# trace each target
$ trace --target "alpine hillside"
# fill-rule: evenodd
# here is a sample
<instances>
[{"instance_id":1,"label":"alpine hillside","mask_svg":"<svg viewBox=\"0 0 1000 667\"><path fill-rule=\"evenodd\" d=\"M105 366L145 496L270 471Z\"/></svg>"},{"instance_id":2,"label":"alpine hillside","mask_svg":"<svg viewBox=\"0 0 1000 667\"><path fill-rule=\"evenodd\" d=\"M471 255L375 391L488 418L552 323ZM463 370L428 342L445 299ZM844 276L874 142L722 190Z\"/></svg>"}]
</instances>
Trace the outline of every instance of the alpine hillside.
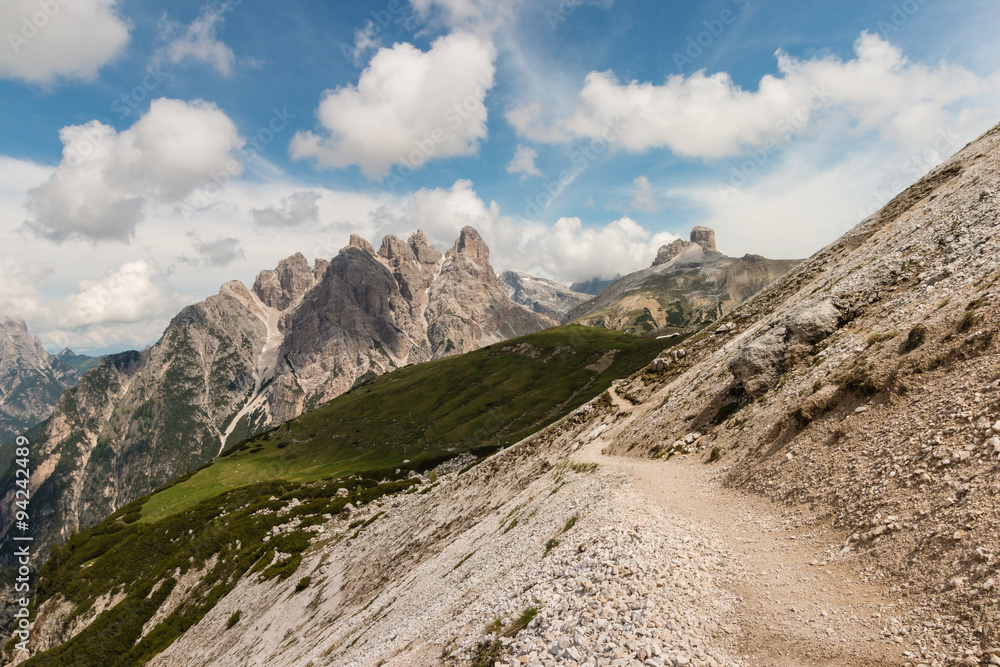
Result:
<instances>
[{"instance_id":1,"label":"alpine hillside","mask_svg":"<svg viewBox=\"0 0 1000 667\"><path fill-rule=\"evenodd\" d=\"M36 543L44 546L67 538L73 531L96 523L119 507L186 472L210 462L230 444L296 416L388 370L464 352L554 325L554 321L511 302L489 263L489 249L475 230L466 226L452 248L442 255L419 230L407 242L388 235L377 252L357 235L332 261L318 260L311 268L300 253L281 261L274 270L260 272L251 290L238 281L226 283L218 294L182 310L151 349L107 356L61 397L51 417L32 431L32 506ZM0 540L8 535L15 485L0 502ZM15 469L11 463L2 479L11 480ZM35 350L23 335L20 348Z\"/></svg>"}]
</instances>

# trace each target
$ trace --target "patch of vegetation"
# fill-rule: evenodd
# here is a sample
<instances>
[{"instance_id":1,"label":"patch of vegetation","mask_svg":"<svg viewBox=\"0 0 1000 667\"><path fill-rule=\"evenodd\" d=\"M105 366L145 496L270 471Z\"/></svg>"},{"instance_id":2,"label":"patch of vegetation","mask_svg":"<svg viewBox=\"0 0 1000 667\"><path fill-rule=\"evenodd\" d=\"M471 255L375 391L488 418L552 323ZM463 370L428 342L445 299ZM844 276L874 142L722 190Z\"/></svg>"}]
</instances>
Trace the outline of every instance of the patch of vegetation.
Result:
<instances>
[{"instance_id":1,"label":"patch of vegetation","mask_svg":"<svg viewBox=\"0 0 1000 667\"><path fill-rule=\"evenodd\" d=\"M565 533L572 529L578 520L579 517L576 514L567 521L562 530L562 533Z\"/></svg>"},{"instance_id":2,"label":"patch of vegetation","mask_svg":"<svg viewBox=\"0 0 1000 667\"><path fill-rule=\"evenodd\" d=\"M551 551L560 545L560 541L555 538L551 538L546 542L544 551L543 558L547 556Z\"/></svg>"},{"instance_id":3,"label":"patch of vegetation","mask_svg":"<svg viewBox=\"0 0 1000 667\"><path fill-rule=\"evenodd\" d=\"M525 438L605 391L613 380L640 370L672 342L648 340L610 330L570 325L557 327L469 353L403 368L383 375L298 418L228 449L204 470L158 494L143 507L143 521L152 521L190 507L206 497L231 488L274 479L302 482L339 477L374 468L402 467L402 460L410 459L409 470L425 471L463 451L489 447L499 449ZM614 349L613 364L600 373L587 368ZM515 349L526 343L539 351L537 356L520 355Z\"/></svg>"},{"instance_id":4,"label":"patch of vegetation","mask_svg":"<svg viewBox=\"0 0 1000 667\"><path fill-rule=\"evenodd\" d=\"M493 667L495 663L499 661L501 657L502 645L498 639L491 642L483 642L478 645L472 657L470 667Z\"/></svg>"},{"instance_id":5,"label":"patch of vegetation","mask_svg":"<svg viewBox=\"0 0 1000 667\"><path fill-rule=\"evenodd\" d=\"M299 580L296 585L294 590L296 594L297 593L307 589L311 582L311 577L307 576Z\"/></svg>"},{"instance_id":6,"label":"patch of vegetation","mask_svg":"<svg viewBox=\"0 0 1000 667\"><path fill-rule=\"evenodd\" d=\"M518 519L514 517L507 525L503 530L501 534L505 534L511 530L518 525Z\"/></svg>"},{"instance_id":7,"label":"patch of vegetation","mask_svg":"<svg viewBox=\"0 0 1000 667\"><path fill-rule=\"evenodd\" d=\"M519 617L505 628L503 634L508 637L514 637L517 633L526 628L537 615L539 611L537 607L529 607L524 610Z\"/></svg>"},{"instance_id":8,"label":"patch of vegetation","mask_svg":"<svg viewBox=\"0 0 1000 667\"><path fill-rule=\"evenodd\" d=\"M910 331L905 342L903 343L902 350L905 354L923 345L926 340L928 332L927 328L923 325L917 324Z\"/></svg>"},{"instance_id":9,"label":"patch of vegetation","mask_svg":"<svg viewBox=\"0 0 1000 667\"><path fill-rule=\"evenodd\" d=\"M860 358L851 369L848 373L843 376L840 381L840 385L843 389L854 392L862 396L872 396L876 394L880 391L880 387L869 366L864 358ZM805 419L797 417L801 422Z\"/></svg>"},{"instance_id":10,"label":"patch of vegetation","mask_svg":"<svg viewBox=\"0 0 1000 667\"><path fill-rule=\"evenodd\" d=\"M898 332L892 331L887 332L881 332L870 334L866 340L867 346L871 347L871 346L890 340L896 336Z\"/></svg>"},{"instance_id":11,"label":"patch of vegetation","mask_svg":"<svg viewBox=\"0 0 1000 667\"><path fill-rule=\"evenodd\" d=\"M965 311L957 329L961 332L966 332L975 327L979 320L979 315L975 309Z\"/></svg>"},{"instance_id":12,"label":"patch of vegetation","mask_svg":"<svg viewBox=\"0 0 1000 667\"><path fill-rule=\"evenodd\" d=\"M241 610L237 610L230 616L227 622L227 629L230 629L236 625L240 621L241 617Z\"/></svg>"},{"instance_id":13,"label":"patch of vegetation","mask_svg":"<svg viewBox=\"0 0 1000 667\"><path fill-rule=\"evenodd\" d=\"M721 459L722 451L720 447L714 446L711 451L706 463L712 463Z\"/></svg>"}]
</instances>

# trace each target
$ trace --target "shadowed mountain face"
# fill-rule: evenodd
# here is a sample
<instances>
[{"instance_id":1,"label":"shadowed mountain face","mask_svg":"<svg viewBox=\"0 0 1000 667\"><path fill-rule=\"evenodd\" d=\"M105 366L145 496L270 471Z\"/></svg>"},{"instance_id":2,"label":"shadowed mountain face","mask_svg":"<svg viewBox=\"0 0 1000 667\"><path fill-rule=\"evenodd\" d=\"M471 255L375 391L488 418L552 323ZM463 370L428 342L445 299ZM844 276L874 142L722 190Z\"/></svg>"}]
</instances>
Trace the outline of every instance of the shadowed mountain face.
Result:
<instances>
[{"instance_id":1,"label":"shadowed mountain face","mask_svg":"<svg viewBox=\"0 0 1000 667\"><path fill-rule=\"evenodd\" d=\"M754 254L732 259L717 250L714 231L706 227L695 227L691 233L691 241L677 240L660 248L651 267L618 279L593 299L574 308L565 316L564 321L623 330L639 334L665 327L681 328L719 318L793 268L799 260L771 260Z\"/></svg>"},{"instance_id":2,"label":"shadowed mountain face","mask_svg":"<svg viewBox=\"0 0 1000 667\"><path fill-rule=\"evenodd\" d=\"M29 333L25 322L0 316L0 443L7 442L47 418L52 412L62 392L71 387L79 380L79 373L43 348L40 341Z\"/></svg>"},{"instance_id":3,"label":"shadowed mountain face","mask_svg":"<svg viewBox=\"0 0 1000 667\"><path fill-rule=\"evenodd\" d=\"M218 294L182 310L151 349L106 357L60 398L51 418L32 431L32 506L36 544L41 548L103 518L115 509L217 456L227 446L267 427L292 418L390 369L459 353L551 326L554 322L511 301L489 263L489 249L475 230L468 226L444 256L419 231L406 241L386 236L378 252L356 235L332 261L318 260L312 268L300 253L281 261L274 270L260 272L251 291L238 281L226 283ZM8 494L0 504L0 537L10 528L13 496ZM17 338L17 349L41 359L26 331ZM46 369L50 381L77 376L68 368L63 376ZM65 387L47 395L52 404ZM8 468L3 480L12 480L13 468Z\"/></svg>"}]
</instances>

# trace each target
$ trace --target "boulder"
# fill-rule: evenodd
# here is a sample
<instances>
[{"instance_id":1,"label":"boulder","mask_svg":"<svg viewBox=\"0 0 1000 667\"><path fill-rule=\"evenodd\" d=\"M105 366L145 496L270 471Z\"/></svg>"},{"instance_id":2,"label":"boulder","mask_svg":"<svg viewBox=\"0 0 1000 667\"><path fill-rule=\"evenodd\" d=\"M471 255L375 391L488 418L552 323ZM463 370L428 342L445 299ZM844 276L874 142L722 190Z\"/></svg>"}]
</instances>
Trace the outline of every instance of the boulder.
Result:
<instances>
[{"instance_id":1,"label":"boulder","mask_svg":"<svg viewBox=\"0 0 1000 667\"><path fill-rule=\"evenodd\" d=\"M785 324L791 335L791 339L796 342L812 345L824 339L838 329L840 313L831 301L825 300L818 303L797 310L788 315L785 320Z\"/></svg>"},{"instance_id":2,"label":"boulder","mask_svg":"<svg viewBox=\"0 0 1000 667\"><path fill-rule=\"evenodd\" d=\"M783 371L786 348L785 336L786 330L782 328L774 328L747 344L729 363L728 367L737 381L741 383L748 394L757 399L776 385L778 378Z\"/></svg>"}]
</instances>

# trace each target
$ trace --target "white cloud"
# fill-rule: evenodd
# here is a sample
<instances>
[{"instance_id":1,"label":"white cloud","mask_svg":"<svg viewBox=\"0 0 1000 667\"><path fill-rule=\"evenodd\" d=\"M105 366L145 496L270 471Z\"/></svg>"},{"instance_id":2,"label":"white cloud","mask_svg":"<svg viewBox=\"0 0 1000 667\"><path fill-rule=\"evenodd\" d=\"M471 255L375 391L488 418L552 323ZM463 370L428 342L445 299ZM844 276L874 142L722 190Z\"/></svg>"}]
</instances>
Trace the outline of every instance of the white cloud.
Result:
<instances>
[{"instance_id":1,"label":"white cloud","mask_svg":"<svg viewBox=\"0 0 1000 667\"><path fill-rule=\"evenodd\" d=\"M507 172L513 174L520 174L519 182L523 184L529 176L542 177L543 175L536 165L537 153L535 149L518 144L513 157L506 167Z\"/></svg>"},{"instance_id":2,"label":"white cloud","mask_svg":"<svg viewBox=\"0 0 1000 667\"><path fill-rule=\"evenodd\" d=\"M0 5L0 25L4 26L4 44L0 51L0 77L14 78L36 83L48 84L59 78L93 80L101 67L122 53L129 40L130 26L119 14L116 0L84 0L39 2L39 0L4 0Z\"/></svg>"},{"instance_id":3,"label":"white cloud","mask_svg":"<svg viewBox=\"0 0 1000 667\"><path fill-rule=\"evenodd\" d=\"M74 291L62 297L50 298L41 292L42 285L52 278L55 268L52 262L28 262L6 255L0 258L0 312L26 319L32 332L42 334L47 344L103 348L116 343L139 347L155 339L165 322L191 301L191 297L176 294L169 287L159 267L151 260L132 261L108 271L99 279L86 279L79 281ZM150 338L151 331L157 333Z\"/></svg>"},{"instance_id":4,"label":"white cloud","mask_svg":"<svg viewBox=\"0 0 1000 667\"><path fill-rule=\"evenodd\" d=\"M225 267L240 259L245 258L245 250L241 241L234 237L221 237L208 241L202 240L200 236L194 233L189 233L197 257L193 259L188 258L189 263L215 267Z\"/></svg>"},{"instance_id":5,"label":"white cloud","mask_svg":"<svg viewBox=\"0 0 1000 667\"><path fill-rule=\"evenodd\" d=\"M56 316L56 321L61 328L76 328L96 324L139 322L160 315L174 313L184 305L184 299L175 295L164 285L162 273L154 263L143 260L139 260L125 264L98 280L84 280L79 283L79 292L68 297L65 303L65 309Z\"/></svg>"},{"instance_id":6,"label":"white cloud","mask_svg":"<svg viewBox=\"0 0 1000 667\"><path fill-rule=\"evenodd\" d=\"M590 139L600 137L609 125L620 129L619 147L635 153L664 147L681 156L711 158L735 155L749 147L760 147L795 136L820 115L844 114L844 126L858 132L877 131L901 145L921 145L952 118L952 105L998 92L998 82L981 78L966 69L943 62L934 67L909 61L898 48L875 35L863 33L855 43L855 59L845 61L832 57L799 60L779 50L777 54L779 76L765 75L754 92L735 85L728 73L672 75L662 84L619 81L612 72L590 72L577 96L572 114L559 119L546 119L538 102L512 107L506 118L523 136L536 141L561 142L575 138Z\"/></svg>"},{"instance_id":7,"label":"white cloud","mask_svg":"<svg viewBox=\"0 0 1000 667\"><path fill-rule=\"evenodd\" d=\"M675 235L663 232L654 234L626 216L600 227L585 227L579 218L562 218L552 226L515 220L503 214L495 202L486 203L476 194L470 181L460 180L447 189L439 188L419 190L397 210L382 209L375 215L376 225L367 237L377 241L379 235L389 233L408 234L417 228L423 229L430 240L441 249L450 247L464 225L471 225L481 233L491 248L491 262L496 270L515 269L567 282L634 271L650 265L659 247L675 239Z\"/></svg>"},{"instance_id":8,"label":"white cloud","mask_svg":"<svg viewBox=\"0 0 1000 667\"><path fill-rule=\"evenodd\" d=\"M659 210L661 204L659 196L654 190L650 182L646 176L642 175L633 179L633 187L634 193L630 205L632 209L651 213Z\"/></svg>"},{"instance_id":9,"label":"white cloud","mask_svg":"<svg viewBox=\"0 0 1000 667\"><path fill-rule=\"evenodd\" d=\"M289 227L318 221L319 215L318 202L322 196L318 193L313 191L297 191L291 195L282 198L280 207L255 208L250 210L251 215L257 225L264 227Z\"/></svg>"},{"instance_id":10,"label":"white cloud","mask_svg":"<svg viewBox=\"0 0 1000 667\"><path fill-rule=\"evenodd\" d=\"M427 53L405 42L380 49L360 76L358 84L326 91L316 113L323 133L299 132L292 139L289 152L294 159L313 158L321 167L340 168L356 164L370 179L384 176L394 164L416 170L432 159L472 155L478 151L479 141L487 137L485 96L493 86L496 52L492 44L469 33L460 32L437 38Z\"/></svg>"},{"instance_id":11,"label":"white cloud","mask_svg":"<svg viewBox=\"0 0 1000 667\"><path fill-rule=\"evenodd\" d=\"M226 77L230 75L236 59L232 50L217 38L218 31L224 20L223 14L229 5L216 6L206 5L198 16L184 31L182 35L173 39L154 56L154 64L158 65L162 60L175 65L191 61L204 63L213 67L221 76ZM164 19L161 23L161 30L168 39L181 28L177 23Z\"/></svg>"},{"instance_id":12,"label":"white cloud","mask_svg":"<svg viewBox=\"0 0 1000 667\"><path fill-rule=\"evenodd\" d=\"M241 172L242 166L233 153L244 144L231 120L214 105L198 100L190 102L158 98L152 102L149 111L130 128L120 133L96 120L83 125L65 127L60 132L63 149L61 164L44 184L29 191L28 207L33 215L27 224L45 237L58 241L78 237L94 240L127 240L132 236L148 202L178 202L197 187L223 175L232 176Z\"/></svg>"}]
</instances>

